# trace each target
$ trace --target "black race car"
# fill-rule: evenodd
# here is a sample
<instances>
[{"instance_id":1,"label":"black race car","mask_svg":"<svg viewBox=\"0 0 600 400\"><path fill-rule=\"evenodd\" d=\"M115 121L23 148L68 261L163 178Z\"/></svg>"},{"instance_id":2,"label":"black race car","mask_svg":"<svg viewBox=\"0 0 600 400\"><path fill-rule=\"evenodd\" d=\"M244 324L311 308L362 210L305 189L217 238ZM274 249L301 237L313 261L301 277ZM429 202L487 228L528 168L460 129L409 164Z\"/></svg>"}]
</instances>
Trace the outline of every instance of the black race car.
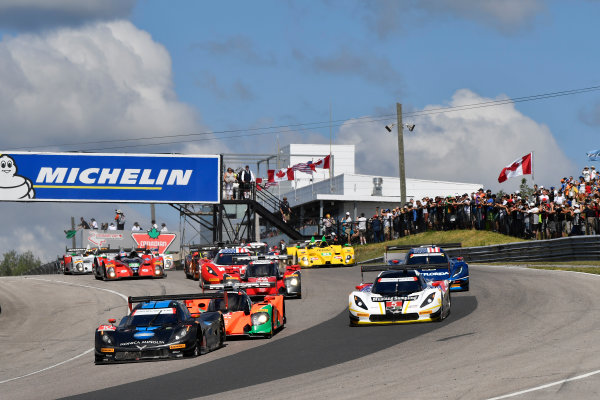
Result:
<instances>
[{"instance_id":1,"label":"black race car","mask_svg":"<svg viewBox=\"0 0 600 400\"><path fill-rule=\"evenodd\" d=\"M222 347L226 336L223 314L218 311L191 314L191 309L185 304L192 300L196 302L214 298L218 294L185 294L176 295L129 297L130 314L124 317L118 325L114 325L116 319L109 319L109 324L99 326L95 333L95 364L174 358L193 357ZM139 303L134 308L133 303Z\"/></svg>"}]
</instances>

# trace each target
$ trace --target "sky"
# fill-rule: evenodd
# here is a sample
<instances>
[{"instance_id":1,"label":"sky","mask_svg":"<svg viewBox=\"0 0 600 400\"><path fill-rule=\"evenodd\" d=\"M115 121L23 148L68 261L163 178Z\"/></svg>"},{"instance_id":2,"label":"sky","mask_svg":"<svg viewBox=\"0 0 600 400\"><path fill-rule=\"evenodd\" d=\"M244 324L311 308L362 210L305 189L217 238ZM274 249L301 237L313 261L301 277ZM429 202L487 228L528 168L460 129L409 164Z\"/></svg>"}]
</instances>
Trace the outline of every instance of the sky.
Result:
<instances>
[{"instance_id":1,"label":"sky","mask_svg":"<svg viewBox=\"0 0 600 400\"><path fill-rule=\"evenodd\" d=\"M405 132L406 177L479 183L492 189L515 190L519 179L497 184L500 169L533 150L535 183L551 186L565 176L578 176L587 162L586 152L600 148L596 133L600 125L600 91L442 113L425 113L430 110L600 86L600 54L596 50L599 33L600 0L553 1L531 0L481 1L477 0L399 1L378 0L262 1L54 0L0 0L0 151L76 151L204 154L235 153L276 153L277 143L329 143L331 111L333 144L355 144L357 173L398 176L396 136L383 128L396 120L396 102L403 104L404 122L417 125L412 133ZM71 216L108 221L116 208L123 208L129 221L149 225L149 206L120 204L0 204L4 228L0 234L0 252L30 250L46 261L65 250L63 230L69 228ZM157 219L176 230L180 218L167 206L157 206Z\"/></svg>"}]
</instances>

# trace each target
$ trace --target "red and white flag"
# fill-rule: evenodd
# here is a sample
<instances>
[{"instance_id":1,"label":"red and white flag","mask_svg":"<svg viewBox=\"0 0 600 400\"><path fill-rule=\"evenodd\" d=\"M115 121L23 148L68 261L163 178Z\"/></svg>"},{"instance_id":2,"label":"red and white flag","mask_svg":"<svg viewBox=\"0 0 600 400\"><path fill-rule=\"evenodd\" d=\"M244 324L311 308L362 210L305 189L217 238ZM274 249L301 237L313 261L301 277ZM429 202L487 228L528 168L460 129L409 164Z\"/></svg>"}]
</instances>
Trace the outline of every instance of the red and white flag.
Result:
<instances>
[{"instance_id":1,"label":"red and white flag","mask_svg":"<svg viewBox=\"0 0 600 400\"><path fill-rule=\"evenodd\" d=\"M329 155L325 157L318 160L313 163L312 163L316 169L317 168L329 169L330 167L330 159L331 155Z\"/></svg>"},{"instance_id":2,"label":"red and white flag","mask_svg":"<svg viewBox=\"0 0 600 400\"><path fill-rule=\"evenodd\" d=\"M311 174L313 173L315 169L315 164L310 161L306 163L299 163L293 166L292 168L293 170Z\"/></svg>"},{"instance_id":3,"label":"red and white flag","mask_svg":"<svg viewBox=\"0 0 600 400\"><path fill-rule=\"evenodd\" d=\"M278 171L272 170L268 170L268 181L271 182L276 182L288 180L294 180L294 172L293 168L285 168Z\"/></svg>"},{"instance_id":4,"label":"red and white flag","mask_svg":"<svg viewBox=\"0 0 600 400\"><path fill-rule=\"evenodd\" d=\"M498 178L498 182L501 183L505 181L510 178L524 175L528 174L532 174L532 153L530 153L516 160L507 167L503 168Z\"/></svg>"}]
</instances>

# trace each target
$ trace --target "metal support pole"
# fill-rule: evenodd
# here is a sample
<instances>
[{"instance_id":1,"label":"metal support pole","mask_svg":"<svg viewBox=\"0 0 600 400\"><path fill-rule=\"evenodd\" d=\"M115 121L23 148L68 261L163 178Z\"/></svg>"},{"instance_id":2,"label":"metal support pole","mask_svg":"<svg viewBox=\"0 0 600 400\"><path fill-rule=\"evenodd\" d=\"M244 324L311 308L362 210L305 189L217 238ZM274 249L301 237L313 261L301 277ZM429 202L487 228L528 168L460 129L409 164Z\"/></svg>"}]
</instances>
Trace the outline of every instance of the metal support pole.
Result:
<instances>
[{"instance_id":1,"label":"metal support pole","mask_svg":"<svg viewBox=\"0 0 600 400\"><path fill-rule=\"evenodd\" d=\"M75 219L72 215L71 220L71 229L74 230L75 230ZM73 235L72 240L72 248L76 248L76 237L77 236Z\"/></svg>"},{"instance_id":2,"label":"metal support pole","mask_svg":"<svg viewBox=\"0 0 600 400\"><path fill-rule=\"evenodd\" d=\"M400 180L400 191L401 205L406 204L406 187L405 164L404 153L403 134L402 111L402 105L399 103L397 103L397 121L398 143L399 176Z\"/></svg>"},{"instance_id":3,"label":"metal support pole","mask_svg":"<svg viewBox=\"0 0 600 400\"><path fill-rule=\"evenodd\" d=\"M318 233L319 237L323 232L321 231L323 216L324 207L323 206L323 200L320 200L319 203L319 214L318 229Z\"/></svg>"}]
</instances>

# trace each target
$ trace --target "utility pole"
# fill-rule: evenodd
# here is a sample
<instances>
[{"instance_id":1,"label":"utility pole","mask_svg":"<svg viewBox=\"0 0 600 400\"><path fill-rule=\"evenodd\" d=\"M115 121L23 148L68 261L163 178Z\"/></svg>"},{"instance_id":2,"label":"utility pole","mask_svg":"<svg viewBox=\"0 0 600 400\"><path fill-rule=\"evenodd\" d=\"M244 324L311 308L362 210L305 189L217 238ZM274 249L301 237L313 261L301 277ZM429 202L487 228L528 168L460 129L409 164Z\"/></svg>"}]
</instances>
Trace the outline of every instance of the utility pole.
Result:
<instances>
[{"instance_id":1,"label":"utility pole","mask_svg":"<svg viewBox=\"0 0 600 400\"><path fill-rule=\"evenodd\" d=\"M71 216L71 229L74 230L75 230L75 217ZM77 236L73 235L72 240L72 248L76 248L76 237Z\"/></svg>"},{"instance_id":2,"label":"utility pole","mask_svg":"<svg viewBox=\"0 0 600 400\"><path fill-rule=\"evenodd\" d=\"M150 204L151 217L151 221L156 221L155 204L153 203Z\"/></svg>"},{"instance_id":3,"label":"utility pole","mask_svg":"<svg viewBox=\"0 0 600 400\"><path fill-rule=\"evenodd\" d=\"M406 188L405 165L404 153L403 134L402 111L402 106L400 103L396 103L397 111L397 123L398 145L399 176L400 180L400 191L401 205L406 204Z\"/></svg>"}]
</instances>

